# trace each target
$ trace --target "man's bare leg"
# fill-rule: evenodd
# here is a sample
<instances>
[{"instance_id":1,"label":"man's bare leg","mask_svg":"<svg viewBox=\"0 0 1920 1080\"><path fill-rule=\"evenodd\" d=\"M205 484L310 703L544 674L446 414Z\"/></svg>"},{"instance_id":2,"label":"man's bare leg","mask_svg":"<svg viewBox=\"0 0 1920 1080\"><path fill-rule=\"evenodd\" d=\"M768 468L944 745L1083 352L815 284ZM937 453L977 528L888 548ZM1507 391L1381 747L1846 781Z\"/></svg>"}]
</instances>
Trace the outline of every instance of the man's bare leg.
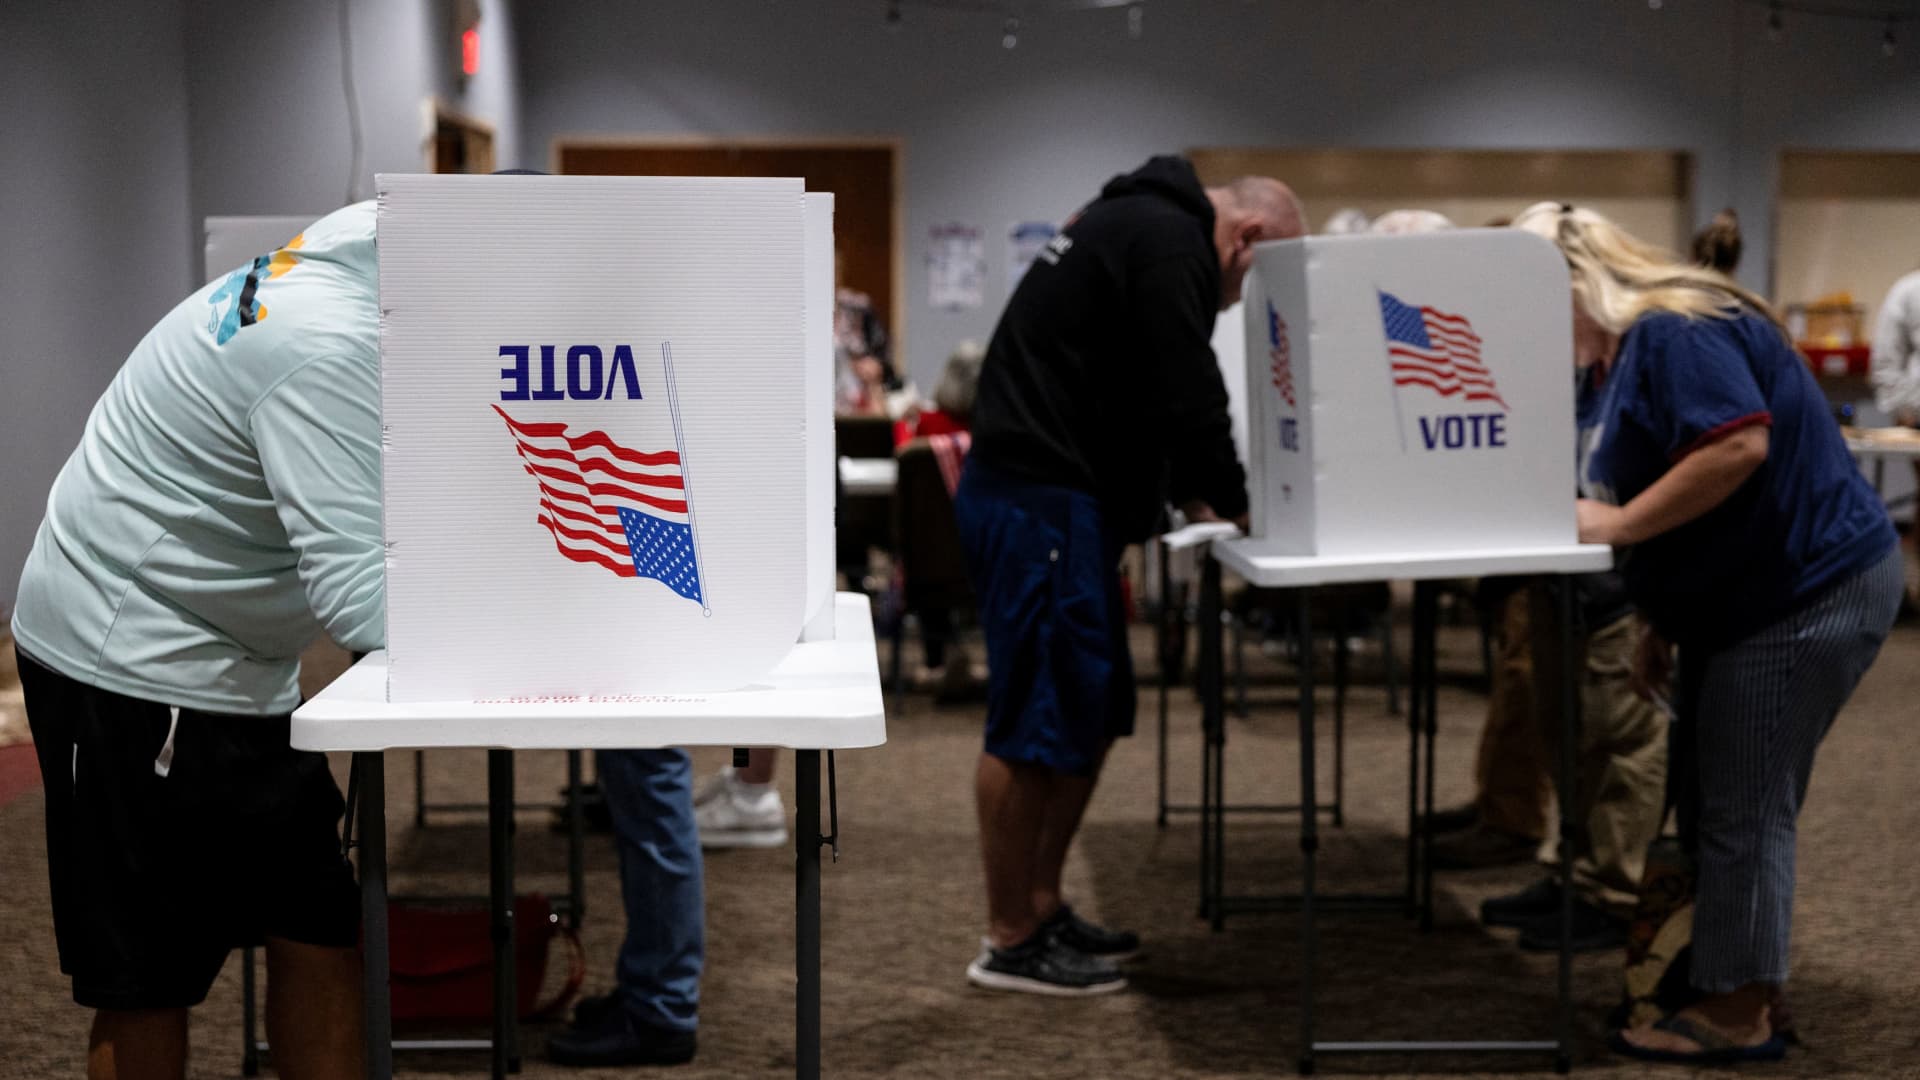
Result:
<instances>
[{"instance_id":1,"label":"man's bare leg","mask_svg":"<svg viewBox=\"0 0 1920 1080\"><path fill-rule=\"evenodd\" d=\"M1055 772L1050 774L1050 784L1043 814L1032 876L1032 906L1038 920L1043 922L1062 905L1061 879L1066 856L1079 827L1104 764L1110 741L1095 762L1092 773L1084 777Z\"/></svg>"},{"instance_id":2,"label":"man's bare leg","mask_svg":"<svg viewBox=\"0 0 1920 1080\"><path fill-rule=\"evenodd\" d=\"M87 1080L185 1080L188 1051L188 1010L182 1008L146 1010L97 1010L90 1034L87 1064Z\"/></svg>"},{"instance_id":3,"label":"man's bare leg","mask_svg":"<svg viewBox=\"0 0 1920 1080\"><path fill-rule=\"evenodd\" d=\"M360 957L356 949L315 946L269 937L266 948L268 968L266 1022L275 1070L285 1080L347 1080L364 1076L364 1022Z\"/></svg>"},{"instance_id":4,"label":"man's bare leg","mask_svg":"<svg viewBox=\"0 0 1920 1080\"><path fill-rule=\"evenodd\" d=\"M989 939L996 948L1013 947L1029 939L1038 928L1039 918L1032 905L1034 869L1054 774L1043 767L1007 761L983 752L976 770L976 796L989 911Z\"/></svg>"}]
</instances>

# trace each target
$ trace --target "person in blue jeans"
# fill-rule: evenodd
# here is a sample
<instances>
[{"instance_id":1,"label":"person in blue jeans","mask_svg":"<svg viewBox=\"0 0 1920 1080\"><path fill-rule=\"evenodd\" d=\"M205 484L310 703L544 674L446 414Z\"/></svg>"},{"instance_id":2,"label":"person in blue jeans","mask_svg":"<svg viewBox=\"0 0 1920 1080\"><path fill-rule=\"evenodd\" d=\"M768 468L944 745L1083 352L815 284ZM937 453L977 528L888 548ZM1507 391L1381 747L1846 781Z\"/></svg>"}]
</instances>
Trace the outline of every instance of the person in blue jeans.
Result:
<instances>
[{"instance_id":1,"label":"person in blue jeans","mask_svg":"<svg viewBox=\"0 0 1920 1080\"><path fill-rule=\"evenodd\" d=\"M548 1055L555 1063L575 1066L666 1065L686 1063L695 1056L699 984L704 962L704 902L701 848L694 817L691 762L685 750L600 750L595 754L599 781L611 818L619 860L626 932L615 966L616 988L608 995L584 999L576 1008L573 1026L549 1038Z\"/></svg>"}]
</instances>

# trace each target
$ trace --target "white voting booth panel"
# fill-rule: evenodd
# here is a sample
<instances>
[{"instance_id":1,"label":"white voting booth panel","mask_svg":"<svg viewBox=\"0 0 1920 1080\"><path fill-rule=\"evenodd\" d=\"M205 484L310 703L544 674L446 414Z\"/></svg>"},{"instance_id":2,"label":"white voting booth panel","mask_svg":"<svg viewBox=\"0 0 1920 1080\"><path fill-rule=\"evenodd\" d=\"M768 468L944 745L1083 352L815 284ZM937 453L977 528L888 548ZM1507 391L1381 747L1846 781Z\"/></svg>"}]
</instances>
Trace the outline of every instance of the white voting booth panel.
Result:
<instances>
[{"instance_id":1,"label":"white voting booth panel","mask_svg":"<svg viewBox=\"0 0 1920 1080\"><path fill-rule=\"evenodd\" d=\"M716 693L755 684L790 652L828 590L809 577L809 555L823 547L809 521L809 391L818 391L808 365L828 328L830 296L807 272L832 253L807 250L822 221L796 179L384 175L378 178L388 629L387 696L396 703L539 695Z\"/></svg>"},{"instance_id":2,"label":"white voting booth panel","mask_svg":"<svg viewBox=\"0 0 1920 1080\"><path fill-rule=\"evenodd\" d=\"M1250 395L1251 549L1272 555L1357 556L1574 546L1574 431L1569 278L1563 260L1546 240L1511 230L1465 230L1431 235L1310 238L1259 245L1247 291L1245 334Z\"/></svg>"},{"instance_id":3,"label":"white voting booth panel","mask_svg":"<svg viewBox=\"0 0 1920 1080\"><path fill-rule=\"evenodd\" d=\"M1211 345L1222 376L1228 399L1228 408L1236 450L1243 465L1248 463L1248 386L1247 343L1245 330L1244 301L1240 301L1219 313L1211 340Z\"/></svg>"}]
</instances>

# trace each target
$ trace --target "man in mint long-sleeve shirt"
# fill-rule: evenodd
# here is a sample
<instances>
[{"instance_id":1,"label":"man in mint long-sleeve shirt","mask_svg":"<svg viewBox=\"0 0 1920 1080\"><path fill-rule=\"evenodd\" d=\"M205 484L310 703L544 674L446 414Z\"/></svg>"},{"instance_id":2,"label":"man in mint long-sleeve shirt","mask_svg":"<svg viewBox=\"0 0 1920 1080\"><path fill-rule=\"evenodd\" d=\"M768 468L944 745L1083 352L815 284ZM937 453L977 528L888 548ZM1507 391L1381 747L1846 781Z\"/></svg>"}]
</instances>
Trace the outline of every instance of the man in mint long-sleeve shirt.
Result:
<instances>
[{"instance_id":1,"label":"man in mint long-sleeve shirt","mask_svg":"<svg viewBox=\"0 0 1920 1080\"><path fill-rule=\"evenodd\" d=\"M374 205L362 202L325 217L280 249L216 279L168 313L138 345L92 412L79 445L58 476L20 584L13 628L47 799L49 870L59 952L77 1003L97 1009L89 1055L89 1076L184 1075L188 1008L203 1000L230 949L265 943L270 975L268 1030L283 1077L359 1075L358 897L336 833L343 803L323 757L288 746L288 715L298 702L298 653L321 632L355 651L384 645L384 564L381 535L377 276Z\"/></svg>"}]
</instances>

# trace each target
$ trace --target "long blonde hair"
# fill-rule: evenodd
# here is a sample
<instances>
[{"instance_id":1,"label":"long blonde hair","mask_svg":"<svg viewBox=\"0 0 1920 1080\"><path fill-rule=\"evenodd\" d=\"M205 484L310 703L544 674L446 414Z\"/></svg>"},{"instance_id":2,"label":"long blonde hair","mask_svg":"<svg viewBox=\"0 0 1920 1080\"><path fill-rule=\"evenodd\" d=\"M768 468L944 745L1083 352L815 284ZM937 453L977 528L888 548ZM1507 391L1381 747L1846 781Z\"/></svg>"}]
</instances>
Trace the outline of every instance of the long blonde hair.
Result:
<instances>
[{"instance_id":1,"label":"long blonde hair","mask_svg":"<svg viewBox=\"0 0 1920 1080\"><path fill-rule=\"evenodd\" d=\"M1639 240L1597 211L1544 201L1525 210L1512 225L1553 241L1569 263L1574 295L1588 315L1609 332L1622 334L1644 315L1657 312L1677 313L1690 318L1732 318L1747 308L1781 326L1780 319L1767 302L1722 273L1690 263L1658 247Z\"/></svg>"}]
</instances>

